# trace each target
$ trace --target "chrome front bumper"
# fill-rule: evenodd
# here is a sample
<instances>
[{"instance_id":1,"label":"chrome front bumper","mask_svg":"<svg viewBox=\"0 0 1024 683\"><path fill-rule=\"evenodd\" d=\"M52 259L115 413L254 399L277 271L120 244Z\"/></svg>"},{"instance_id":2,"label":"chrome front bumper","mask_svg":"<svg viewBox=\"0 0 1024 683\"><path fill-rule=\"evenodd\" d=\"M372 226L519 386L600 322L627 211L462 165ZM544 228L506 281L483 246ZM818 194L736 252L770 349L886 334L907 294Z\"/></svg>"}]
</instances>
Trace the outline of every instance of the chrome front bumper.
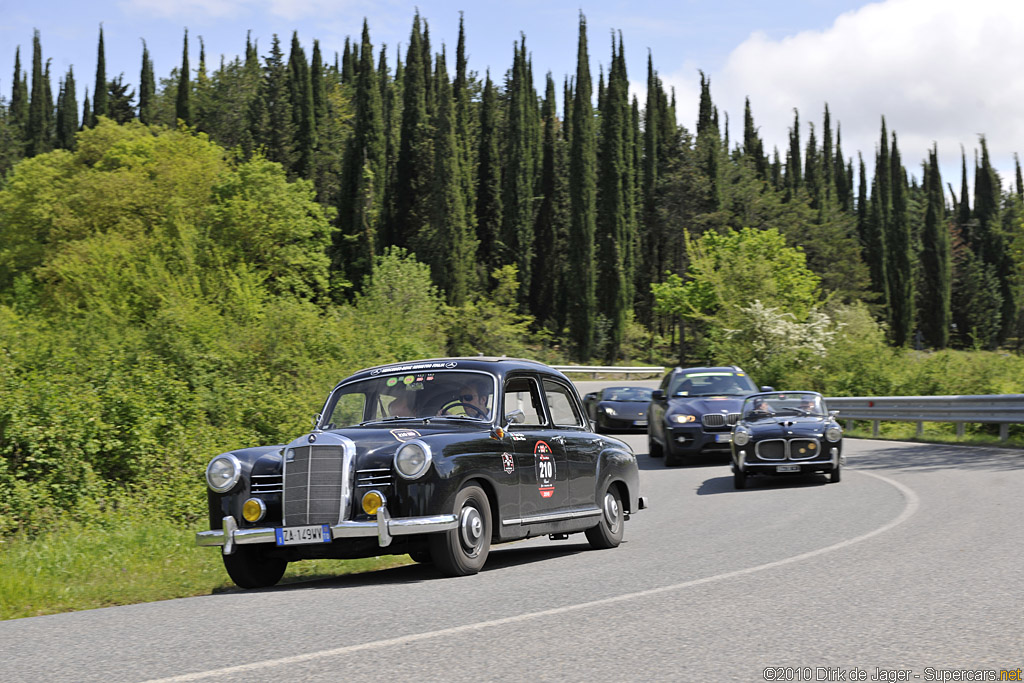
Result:
<instances>
[{"instance_id":1,"label":"chrome front bumper","mask_svg":"<svg viewBox=\"0 0 1024 683\"><path fill-rule=\"evenodd\" d=\"M786 465L794 464L799 465L823 465L830 464L833 468L845 464L845 456L841 455L837 447L831 447L830 458L823 460L796 460L784 459L776 461L764 462L748 462L745 447L739 451L738 464L738 469L742 472L746 471L750 468L767 467L774 467L781 464Z\"/></svg>"},{"instance_id":2,"label":"chrome front bumper","mask_svg":"<svg viewBox=\"0 0 1024 683\"><path fill-rule=\"evenodd\" d=\"M386 509L382 508L375 521L343 521L331 527L332 540L346 538L378 536L380 547L389 546L393 536L398 536L444 532L457 528L458 520L454 514L392 519L388 514ZM223 553L227 555L232 553L236 544L243 545L276 542L275 527L238 528L236 520L231 516L225 516L222 521L222 529L197 532L196 537L197 546L223 546Z\"/></svg>"}]
</instances>

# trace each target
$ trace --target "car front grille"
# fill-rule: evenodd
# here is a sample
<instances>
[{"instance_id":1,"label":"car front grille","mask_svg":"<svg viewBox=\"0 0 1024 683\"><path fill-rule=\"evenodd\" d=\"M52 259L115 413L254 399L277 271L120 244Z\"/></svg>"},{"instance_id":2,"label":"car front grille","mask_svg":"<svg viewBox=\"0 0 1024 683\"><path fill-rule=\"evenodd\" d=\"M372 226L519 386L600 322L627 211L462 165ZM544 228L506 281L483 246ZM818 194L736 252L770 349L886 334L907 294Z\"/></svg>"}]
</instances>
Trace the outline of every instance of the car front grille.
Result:
<instances>
[{"instance_id":1,"label":"car front grille","mask_svg":"<svg viewBox=\"0 0 1024 683\"><path fill-rule=\"evenodd\" d=\"M284 481L284 522L288 526L326 523L335 524L349 516L348 504L351 497L349 488L351 484L348 473L351 456L346 454L344 446L331 444L303 446L288 450L286 454Z\"/></svg>"},{"instance_id":2,"label":"car front grille","mask_svg":"<svg viewBox=\"0 0 1024 683\"><path fill-rule=\"evenodd\" d=\"M821 455L821 450L820 445L816 439L794 439L789 442L789 458L792 460L803 460L814 459Z\"/></svg>"},{"instance_id":3,"label":"car front grille","mask_svg":"<svg viewBox=\"0 0 1024 683\"><path fill-rule=\"evenodd\" d=\"M283 490L283 474L273 474L271 475L252 475L251 480L251 492L253 495L260 494L280 494Z\"/></svg>"},{"instance_id":4,"label":"car front grille","mask_svg":"<svg viewBox=\"0 0 1024 683\"><path fill-rule=\"evenodd\" d=\"M767 460L781 460L785 459L786 453L786 442L781 439L772 439L758 442L756 446L756 454L760 459Z\"/></svg>"},{"instance_id":5,"label":"car front grille","mask_svg":"<svg viewBox=\"0 0 1024 683\"><path fill-rule=\"evenodd\" d=\"M726 414L720 413L709 413L702 416L702 424L706 427L722 427L735 425L741 415L738 413L730 413Z\"/></svg>"}]
</instances>

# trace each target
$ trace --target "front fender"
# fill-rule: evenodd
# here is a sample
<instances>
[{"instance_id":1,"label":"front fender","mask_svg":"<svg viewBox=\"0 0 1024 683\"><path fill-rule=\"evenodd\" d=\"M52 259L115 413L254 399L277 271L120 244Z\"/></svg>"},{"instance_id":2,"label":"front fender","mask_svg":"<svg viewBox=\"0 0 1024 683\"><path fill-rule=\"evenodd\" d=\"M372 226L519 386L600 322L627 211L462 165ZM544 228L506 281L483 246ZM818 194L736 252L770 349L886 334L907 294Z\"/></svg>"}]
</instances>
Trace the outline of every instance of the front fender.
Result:
<instances>
[{"instance_id":1,"label":"front fender","mask_svg":"<svg viewBox=\"0 0 1024 683\"><path fill-rule=\"evenodd\" d=\"M605 446L599 455L598 466L598 474L596 483L595 500L600 500L603 494L613 482L620 482L625 488L623 502L628 512L633 513L641 509L639 485L639 470L636 456L629 447L622 442L616 442Z\"/></svg>"}]
</instances>

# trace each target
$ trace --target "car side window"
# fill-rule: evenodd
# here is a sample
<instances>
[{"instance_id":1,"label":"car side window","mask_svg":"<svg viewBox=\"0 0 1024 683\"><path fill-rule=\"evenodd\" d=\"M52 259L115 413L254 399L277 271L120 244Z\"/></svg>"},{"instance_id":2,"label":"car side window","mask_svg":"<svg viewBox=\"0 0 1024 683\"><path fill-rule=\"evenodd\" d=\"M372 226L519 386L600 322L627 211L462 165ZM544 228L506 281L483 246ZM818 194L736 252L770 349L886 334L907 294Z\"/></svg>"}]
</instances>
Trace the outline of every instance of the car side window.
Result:
<instances>
[{"instance_id":1,"label":"car side window","mask_svg":"<svg viewBox=\"0 0 1024 683\"><path fill-rule=\"evenodd\" d=\"M543 425L544 421L539 389L535 380L527 377L511 378L506 382L504 392L504 415L509 418L511 425L525 425L536 426Z\"/></svg>"},{"instance_id":2,"label":"car side window","mask_svg":"<svg viewBox=\"0 0 1024 683\"><path fill-rule=\"evenodd\" d=\"M544 379L544 387L545 395L554 425L572 427L583 427L585 423L576 401L569 388L559 383Z\"/></svg>"}]
</instances>

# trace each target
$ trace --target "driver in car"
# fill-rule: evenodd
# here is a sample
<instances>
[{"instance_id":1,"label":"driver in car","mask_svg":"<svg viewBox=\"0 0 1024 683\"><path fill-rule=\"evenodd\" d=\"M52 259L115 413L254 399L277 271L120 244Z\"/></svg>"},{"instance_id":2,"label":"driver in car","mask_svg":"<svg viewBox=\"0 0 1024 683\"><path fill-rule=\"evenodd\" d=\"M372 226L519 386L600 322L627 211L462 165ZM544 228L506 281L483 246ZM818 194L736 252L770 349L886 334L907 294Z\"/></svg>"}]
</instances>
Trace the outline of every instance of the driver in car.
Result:
<instances>
[{"instance_id":1,"label":"driver in car","mask_svg":"<svg viewBox=\"0 0 1024 683\"><path fill-rule=\"evenodd\" d=\"M490 396L490 392L472 382L464 382L455 393L454 399L445 405L439 414L457 414L463 412L468 416L486 419L489 415L488 403Z\"/></svg>"}]
</instances>

